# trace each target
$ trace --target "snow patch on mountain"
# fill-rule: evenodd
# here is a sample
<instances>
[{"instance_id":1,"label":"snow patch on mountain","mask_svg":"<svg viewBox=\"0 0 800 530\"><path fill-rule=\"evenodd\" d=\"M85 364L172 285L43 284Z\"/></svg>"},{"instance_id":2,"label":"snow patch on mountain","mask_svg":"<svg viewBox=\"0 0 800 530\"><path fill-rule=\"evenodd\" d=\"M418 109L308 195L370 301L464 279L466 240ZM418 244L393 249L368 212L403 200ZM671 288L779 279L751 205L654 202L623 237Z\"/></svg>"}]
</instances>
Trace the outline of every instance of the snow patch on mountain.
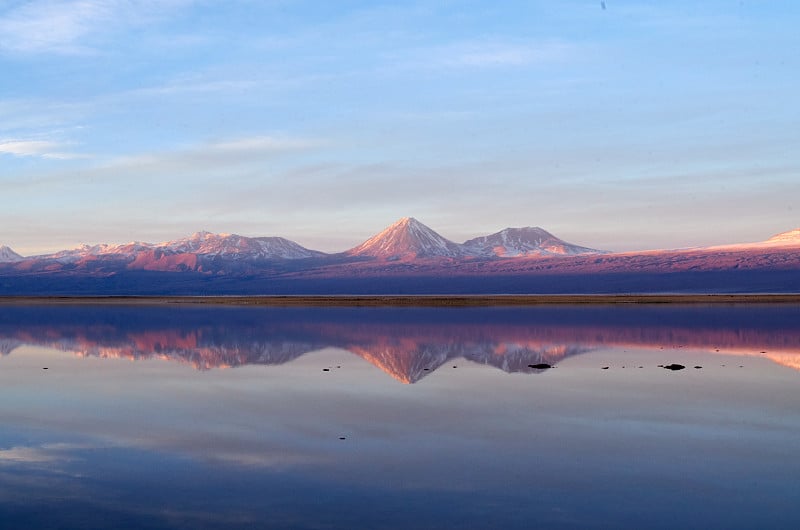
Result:
<instances>
[{"instance_id":1,"label":"snow patch on mountain","mask_svg":"<svg viewBox=\"0 0 800 530\"><path fill-rule=\"evenodd\" d=\"M788 247L800 247L800 227L792 230L774 235L767 240L750 243L739 243L722 245L718 245L706 247L699 247L689 250L702 250L717 251L721 250L732 251L740 251Z\"/></svg>"},{"instance_id":2,"label":"snow patch on mountain","mask_svg":"<svg viewBox=\"0 0 800 530\"><path fill-rule=\"evenodd\" d=\"M156 247L172 253L192 253L200 255L255 259L298 259L324 256L326 253L308 249L290 240L280 237L259 237L253 238L241 236L234 234L218 234L202 231L196 233L189 237L160 244Z\"/></svg>"},{"instance_id":3,"label":"snow patch on mountain","mask_svg":"<svg viewBox=\"0 0 800 530\"><path fill-rule=\"evenodd\" d=\"M82 260L101 257L111 258L116 257L127 259L134 262L143 260L143 255L161 256L188 254L211 257L217 256L234 259L298 259L325 256L325 253L308 249L290 240L280 237L259 237L253 238L230 234L216 234L202 230L188 237L156 244L140 242L134 242L118 245L101 244L95 245L83 245L77 248L38 257L56 260L61 263L75 263Z\"/></svg>"},{"instance_id":4,"label":"snow patch on mountain","mask_svg":"<svg viewBox=\"0 0 800 530\"><path fill-rule=\"evenodd\" d=\"M462 245L472 254L483 257L513 257L537 255L541 256L552 255L571 255L569 256L604 253L601 251L568 243L556 237L542 228L536 227L523 227L521 228L507 228L493 234L468 240Z\"/></svg>"},{"instance_id":5,"label":"snow patch on mountain","mask_svg":"<svg viewBox=\"0 0 800 530\"><path fill-rule=\"evenodd\" d=\"M401 260L419 258L438 258L442 257L451 258L464 257L466 253L462 246L445 238L419 221L411 217L404 217L355 248L349 250L345 254L351 256L360 256L391 260Z\"/></svg>"},{"instance_id":6,"label":"snow patch on mountain","mask_svg":"<svg viewBox=\"0 0 800 530\"><path fill-rule=\"evenodd\" d=\"M23 260L23 256L20 255L13 251L10 247L4 245L0 247L0 263L6 263L17 262Z\"/></svg>"},{"instance_id":7,"label":"snow patch on mountain","mask_svg":"<svg viewBox=\"0 0 800 530\"><path fill-rule=\"evenodd\" d=\"M784 244L793 244L800 245L800 228L796 228L796 229L774 235L766 241L767 243Z\"/></svg>"},{"instance_id":8,"label":"snow patch on mountain","mask_svg":"<svg viewBox=\"0 0 800 530\"><path fill-rule=\"evenodd\" d=\"M73 249L64 250L51 254L37 257L52 259L62 263L72 263L89 258L104 256L116 256L125 257L134 256L138 253L152 249L154 245L147 243L137 242L125 243L127 244L117 245L106 244L88 245L85 244Z\"/></svg>"}]
</instances>

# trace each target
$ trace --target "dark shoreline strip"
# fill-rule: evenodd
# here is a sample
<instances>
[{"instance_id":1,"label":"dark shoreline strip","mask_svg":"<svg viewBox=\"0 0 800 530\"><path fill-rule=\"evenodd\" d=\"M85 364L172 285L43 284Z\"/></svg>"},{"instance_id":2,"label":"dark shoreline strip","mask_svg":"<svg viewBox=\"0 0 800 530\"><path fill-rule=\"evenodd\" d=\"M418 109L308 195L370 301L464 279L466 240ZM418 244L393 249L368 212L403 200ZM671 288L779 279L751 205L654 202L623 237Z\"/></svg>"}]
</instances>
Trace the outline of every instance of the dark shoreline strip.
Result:
<instances>
[{"instance_id":1,"label":"dark shoreline strip","mask_svg":"<svg viewBox=\"0 0 800 530\"><path fill-rule=\"evenodd\" d=\"M309 296L305 295L291 296L0 296L0 305L56 304L61 305L137 305L192 304L251 306L434 306L439 307L506 306L608 304L719 304L746 303L769 304L779 303L800 304L800 294L735 294L637 295L620 295L401 295L331 295Z\"/></svg>"}]
</instances>

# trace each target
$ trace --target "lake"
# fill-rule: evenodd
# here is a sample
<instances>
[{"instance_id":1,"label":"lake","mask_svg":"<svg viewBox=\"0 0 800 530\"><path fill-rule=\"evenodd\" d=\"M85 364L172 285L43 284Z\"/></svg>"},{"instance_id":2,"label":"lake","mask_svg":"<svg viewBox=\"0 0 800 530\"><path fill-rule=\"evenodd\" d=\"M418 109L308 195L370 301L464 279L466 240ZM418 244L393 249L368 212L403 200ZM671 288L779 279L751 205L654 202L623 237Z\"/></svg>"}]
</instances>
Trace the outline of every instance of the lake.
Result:
<instances>
[{"instance_id":1,"label":"lake","mask_svg":"<svg viewBox=\"0 0 800 530\"><path fill-rule=\"evenodd\" d=\"M473 308L337 308L192 306L0 305L0 520L5 528L659 528L796 528L800 523L800 305L648 305L644 304Z\"/></svg>"}]
</instances>

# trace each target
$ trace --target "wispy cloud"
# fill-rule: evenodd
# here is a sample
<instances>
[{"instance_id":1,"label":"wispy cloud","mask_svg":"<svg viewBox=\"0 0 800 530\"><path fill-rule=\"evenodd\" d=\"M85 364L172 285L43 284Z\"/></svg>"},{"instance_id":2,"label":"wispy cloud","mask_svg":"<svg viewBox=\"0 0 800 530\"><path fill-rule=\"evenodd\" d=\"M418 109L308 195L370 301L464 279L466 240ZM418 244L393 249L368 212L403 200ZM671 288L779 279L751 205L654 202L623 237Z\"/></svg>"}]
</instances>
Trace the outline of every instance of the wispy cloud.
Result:
<instances>
[{"instance_id":1,"label":"wispy cloud","mask_svg":"<svg viewBox=\"0 0 800 530\"><path fill-rule=\"evenodd\" d=\"M684 5L677 3L634 3L614 5L611 11L614 15L632 23L651 30L678 32L685 35L689 30L700 30L704 33L711 34L722 31L726 33L739 31L747 26L736 8L720 10L715 7L706 8L700 3L688 3ZM715 38L720 38L717 33Z\"/></svg>"},{"instance_id":2,"label":"wispy cloud","mask_svg":"<svg viewBox=\"0 0 800 530\"><path fill-rule=\"evenodd\" d=\"M194 179L200 176L242 175L253 171L259 172L265 162L298 152L324 147L328 143L319 139L284 136L255 135L202 142L160 151L141 152L136 154L109 158L58 151L52 149L65 145L54 142L34 140L28 141L0 140L0 158L4 154L12 156L38 156L44 158L91 158L94 162L79 169L69 167L9 176L4 184L4 191L40 189L67 186L74 187L99 179L107 183L122 181L135 177L138 182L165 182L165 176L171 182L189 178Z\"/></svg>"},{"instance_id":3,"label":"wispy cloud","mask_svg":"<svg viewBox=\"0 0 800 530\"><path fill-rule=\"evenodd\" d=\"M118 174L123 174L129 169L141 174L145 170L152 174L159 174L166 171L181 171L200 172L215 171L240 164L270 158L284 153L309 149L323 145L320 140L279 136L258 135L206 142L162 152L138 154L133 156L119 157L99 170L113 169Z\"/></svg>"},{"instance_id":4,"label":"wispy cloud","mask_svg":"<svg viewBox=\"0 0 800 530\"><path fill-rule=\"evenodd\" d=\"M304 139L275 137L271 136L255 136L211 143L204 147L206 149L219 152L271 152L303 149L315 146L320 142Z\"/></svg>"},{"instance_id":5,"label":"wispy cloud","mask_svg":"<svg viewBox=\"0 0 800 530\"><path fill-rule=\"evenodd\" d=\"M187 81L169 82L162 85L132 90L121 96L162 96L181 95L189 93L222 93L241 92L257 88L262 84L255 80L241 79L215 79L217 80L199 81Z\"/></svg>"},{"instance_id":6,"label":"wispy cloud","mask_svg":"<svg viewBox=\"0 0 800 530\"><path fill-rule=\"evenodd\" d=\"M564 59L569 57L575 47L562 42L527 43L522 44L486 41L459 44L440 50L438 59L443 65L458 67L492 67L519 66Z\"/></svg>"},{"instance_id":7,"label":"wispy cloud","mask_svg":"<svg viewBox=\"0 0 800 530\"><path fill-rule=\"evenodd\" d=\"M89 53L95 51L85 40L96 34L109 31L121 24L126 25L140 23L163 11L188 2L172 0L161 1L147 0L80 0L66 1L44 0L27 2L14 6L0 13L0 51L10 52L72 54Z\"/></svg>"},{"instance_id":8,"label":"wispy cloud","mask_svg":"<svg viewBox=\"0 0 800 530\"><path fill-rule=\"evenodd\" d=\"M87 49L80 44L81 39L93 32L101 24L113 16L115 1L100 1L86 1L64 2L49 1L25 3L4 13L0 19L0 48L8 51L33 52L78 53Z\"/></svg>"},{"instance_id":9,"label":"wispy cloud","mask_svg":"<svg viewBox=\"0 0 800 530\"><path fill-rule=\"evenodd\" d=\"M524 41L508 41L500 39L486 38L452 43L411 51L406 58L398 56L393 62L399 70L414 69L474 69L523 67L570 60L579 55L579 47L575 44L558 40L551 40L538 42Z\"/></svg>"},{"instance_id":10,"label":"wispy cloud","mask_svg":"<svg viewBox=\"0 0 800 530\"><path fill-rule=\"evenodd\" d=\"M0 142L4 138L17 138L22 137L40 139L44 136L50 138L69 129L73 130L83 126L83 123L92 106L87 102L58 100L47 98L34 98L3 98L0 102Z\"/></svg>"},{"instance_id":11,"label":"wispy cloud","mask_svg":"<svg viewBox=\"0 0 800 530\"><path fill-rule=\"evenodd\" d=\"M0 140L0 154L4 154L21 157L39 157L49 159L65 160L86 158L90 158L89 155L65 151L66 144L52 141L42 140Z\"/></svg>"}]
</instances>

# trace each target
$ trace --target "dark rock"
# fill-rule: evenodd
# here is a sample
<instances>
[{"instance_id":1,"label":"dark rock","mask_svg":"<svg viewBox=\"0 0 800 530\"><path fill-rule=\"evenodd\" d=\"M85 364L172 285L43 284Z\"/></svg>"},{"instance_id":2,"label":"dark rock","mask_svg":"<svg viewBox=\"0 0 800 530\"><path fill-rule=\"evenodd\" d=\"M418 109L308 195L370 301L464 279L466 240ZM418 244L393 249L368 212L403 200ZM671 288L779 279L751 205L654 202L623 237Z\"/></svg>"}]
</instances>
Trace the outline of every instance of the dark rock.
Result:
<instances>
[{"instance_id":1,"label":"dark rock","mask_svg":"<svg viewBox=\"0 0 800 530\"><path fill-rule=\"evenodd\" d=\"M541 363L537 364L529 364L528 367L530 368L542 370L552 368L552 365L545 363Z\"/></svg>"},{"instance_id":2,"label":"dark rock","mask_svg":"<svg viewBox=\"0 0 800 530\"><path fill-rule=\"evenodd\" d=\"M674 364L664 365L663 368L674 371L681 370L682 370L686 367L684 365L672 363Z\"/></svg>"}]
</instances>

